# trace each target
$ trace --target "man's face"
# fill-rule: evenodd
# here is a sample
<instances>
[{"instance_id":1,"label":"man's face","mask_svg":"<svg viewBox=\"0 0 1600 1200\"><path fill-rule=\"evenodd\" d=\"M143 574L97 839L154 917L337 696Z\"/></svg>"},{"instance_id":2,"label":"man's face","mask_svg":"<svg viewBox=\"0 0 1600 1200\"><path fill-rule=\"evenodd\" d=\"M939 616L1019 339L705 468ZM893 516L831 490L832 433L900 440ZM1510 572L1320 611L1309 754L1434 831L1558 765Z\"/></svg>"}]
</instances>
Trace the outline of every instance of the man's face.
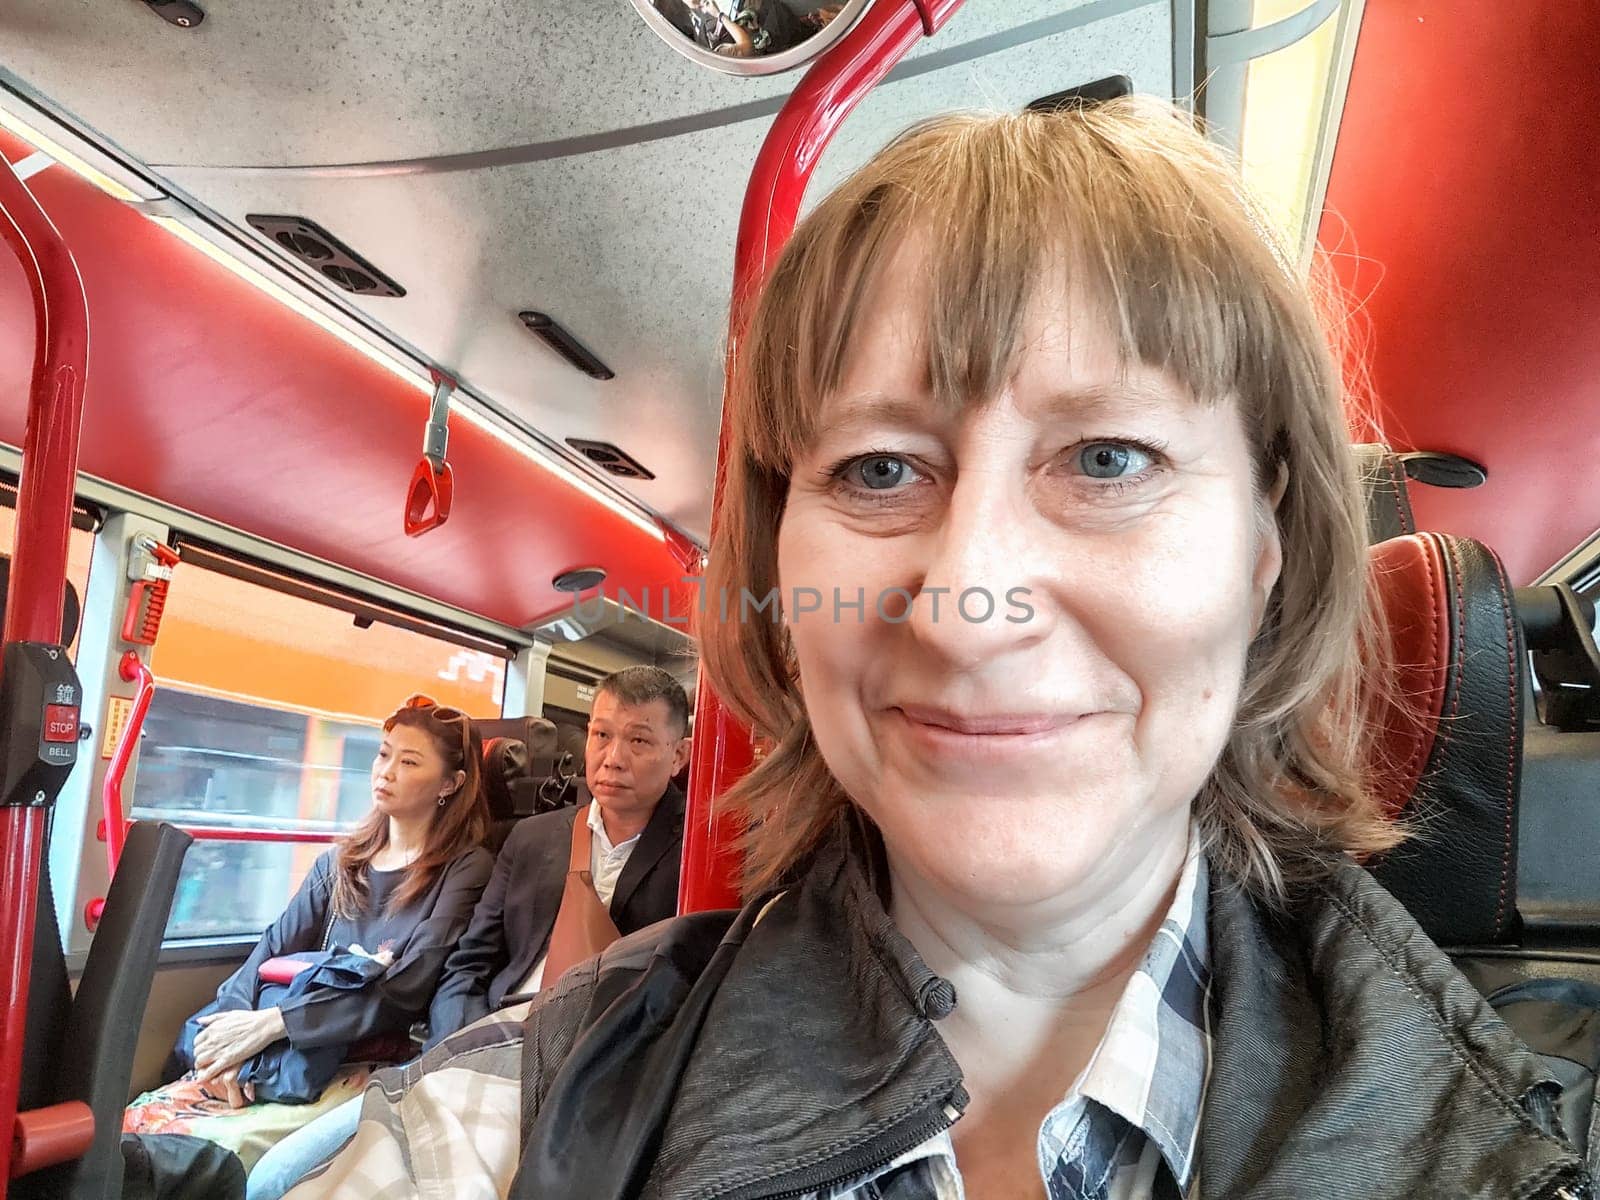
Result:
<instances>
[{"instance_id":1,"label":"man's face","mask_svg":"<svg viewBox=\"0 0 1600 1200\"><path fill-rule=\"evenodd\" d=\"M642 705L627 705L603 690L595 698L589 723L586 746L586 783L604 812L620 816L651 813L671 779L688 762L689 742L673 724L666 700L656 699Z\"/></svg>"}]
</instances>

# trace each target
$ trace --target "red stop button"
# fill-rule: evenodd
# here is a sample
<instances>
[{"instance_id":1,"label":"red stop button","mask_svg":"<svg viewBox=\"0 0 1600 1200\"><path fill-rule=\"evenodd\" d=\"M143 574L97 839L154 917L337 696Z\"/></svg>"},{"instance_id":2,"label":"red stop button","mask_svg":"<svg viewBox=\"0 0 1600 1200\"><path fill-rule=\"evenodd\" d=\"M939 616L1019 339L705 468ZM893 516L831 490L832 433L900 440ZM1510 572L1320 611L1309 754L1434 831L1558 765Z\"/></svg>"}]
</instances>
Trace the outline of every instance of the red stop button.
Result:
<instances>
[{"instance_id":1,"label":"red stop button","mask_svg":"<svg viewBox=\"0 0 1600 1200\"><path fill-rule=\"evenodd\" d=\"M78 739L78 708L72 705L47 705L44 711L44 741L49 742L72 742Z\"/></svg>"}]
</instances>

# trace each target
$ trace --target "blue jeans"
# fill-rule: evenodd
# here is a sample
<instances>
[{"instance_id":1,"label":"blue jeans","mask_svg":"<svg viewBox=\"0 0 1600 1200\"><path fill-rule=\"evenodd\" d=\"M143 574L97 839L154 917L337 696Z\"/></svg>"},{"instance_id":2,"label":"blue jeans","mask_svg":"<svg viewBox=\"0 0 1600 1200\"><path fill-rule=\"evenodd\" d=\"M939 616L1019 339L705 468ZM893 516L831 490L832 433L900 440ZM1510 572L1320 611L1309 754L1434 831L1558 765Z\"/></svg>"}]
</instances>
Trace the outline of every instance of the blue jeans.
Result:
<instances>
[{"instance_id":1,"label":"blue jeans","mask_svg":"<svg viewBox=\"0 0 1600 1200\"><path fill-rule=\"evenodd\" d=\"M326 1113L285 1137L263 1155L249 1173L246 1188L246 1200L278 1200L314 1168L329 1158L353 1137L359 1123L362 1096L358 1095Z\"/></svg>"}]
</instances>

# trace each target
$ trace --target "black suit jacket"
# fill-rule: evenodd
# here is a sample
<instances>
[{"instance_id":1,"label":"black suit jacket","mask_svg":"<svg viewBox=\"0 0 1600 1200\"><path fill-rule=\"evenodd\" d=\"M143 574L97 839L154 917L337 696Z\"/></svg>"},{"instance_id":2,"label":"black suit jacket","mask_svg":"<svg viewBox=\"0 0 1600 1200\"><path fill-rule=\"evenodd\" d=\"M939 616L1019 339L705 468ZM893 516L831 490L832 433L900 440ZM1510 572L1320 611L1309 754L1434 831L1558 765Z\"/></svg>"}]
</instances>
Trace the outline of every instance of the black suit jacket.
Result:
<instances>
[{"instance_id":1,"label":"black suit jacket","mask_svg":"<svg viewBox=\"0 0 1600 1200\"><path fill-rule=\"evenodd\" d=\"M572 830L578 808L568 807L518 821L497 857L490 880L476 906L468 930L449 958L429 1012L430 1045L497 1008L505 997L516 992L545 953L560 903L570 858ZM685 798L681 789L669 784L621 873L609 907L613 921L624 935L677 914Z\"/></svg>"}]
</instances>

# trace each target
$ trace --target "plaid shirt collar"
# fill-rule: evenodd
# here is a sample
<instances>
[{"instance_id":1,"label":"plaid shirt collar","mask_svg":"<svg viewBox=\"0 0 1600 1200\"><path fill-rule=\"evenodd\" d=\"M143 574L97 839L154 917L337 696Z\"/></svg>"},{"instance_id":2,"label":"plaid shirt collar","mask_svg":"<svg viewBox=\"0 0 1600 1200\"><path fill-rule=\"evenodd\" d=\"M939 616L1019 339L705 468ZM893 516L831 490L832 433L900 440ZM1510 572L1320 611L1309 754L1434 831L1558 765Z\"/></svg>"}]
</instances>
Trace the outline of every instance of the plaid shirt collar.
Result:
<instances>
[{"instance_id":1,"label":"plaid shirt collar","mask_svg":"<svg viewBox=\"0 0 1600 1200\"><path fill-rule=\"evenodd\" d=\"M1111 1138L1124 1145L1122 1159L1131 1157L1126 1132L1136 1130L1157 1147L1180 1193L1188 1194L1194 1171L1201 1115L1211 1063L1208 869L1197 830L1191 826L1188 853L1171 906L1151 944L1119 1000L1102 1041L1071 1094L1044 1120L1039 1139L1041 1165L1050 1179L1070 1151Z\"/></svg>"},{"instance_id":2,"label":"plaid shirt collar","mask_svg":"<svg viewBox=\"0 0 1600 1200\"><path fill-rule=\"evenodd\" d=\"M1126 1196L1161 1198L1194 1194L1197 1141L1211 1063L1208 869L1196 828L1191 827L1187 856L1172 903L1147 952L1127 984L1093 1057L1065 1098L1044 1119L1037 1140L1039 1166L1052 1200L1118 1200ZM901 1195L892 1189L882 1192L882 1181L908 1168L920 1171L918 1194L941 1200L960 1200L963 1194L952 1141L948 1131L914 1148L869 1177L814 1196L818 1200L854 1200L871 1195ZM1152 1178L1152 1147L1166 1169Z\"/></svg>"}]
</instances>

